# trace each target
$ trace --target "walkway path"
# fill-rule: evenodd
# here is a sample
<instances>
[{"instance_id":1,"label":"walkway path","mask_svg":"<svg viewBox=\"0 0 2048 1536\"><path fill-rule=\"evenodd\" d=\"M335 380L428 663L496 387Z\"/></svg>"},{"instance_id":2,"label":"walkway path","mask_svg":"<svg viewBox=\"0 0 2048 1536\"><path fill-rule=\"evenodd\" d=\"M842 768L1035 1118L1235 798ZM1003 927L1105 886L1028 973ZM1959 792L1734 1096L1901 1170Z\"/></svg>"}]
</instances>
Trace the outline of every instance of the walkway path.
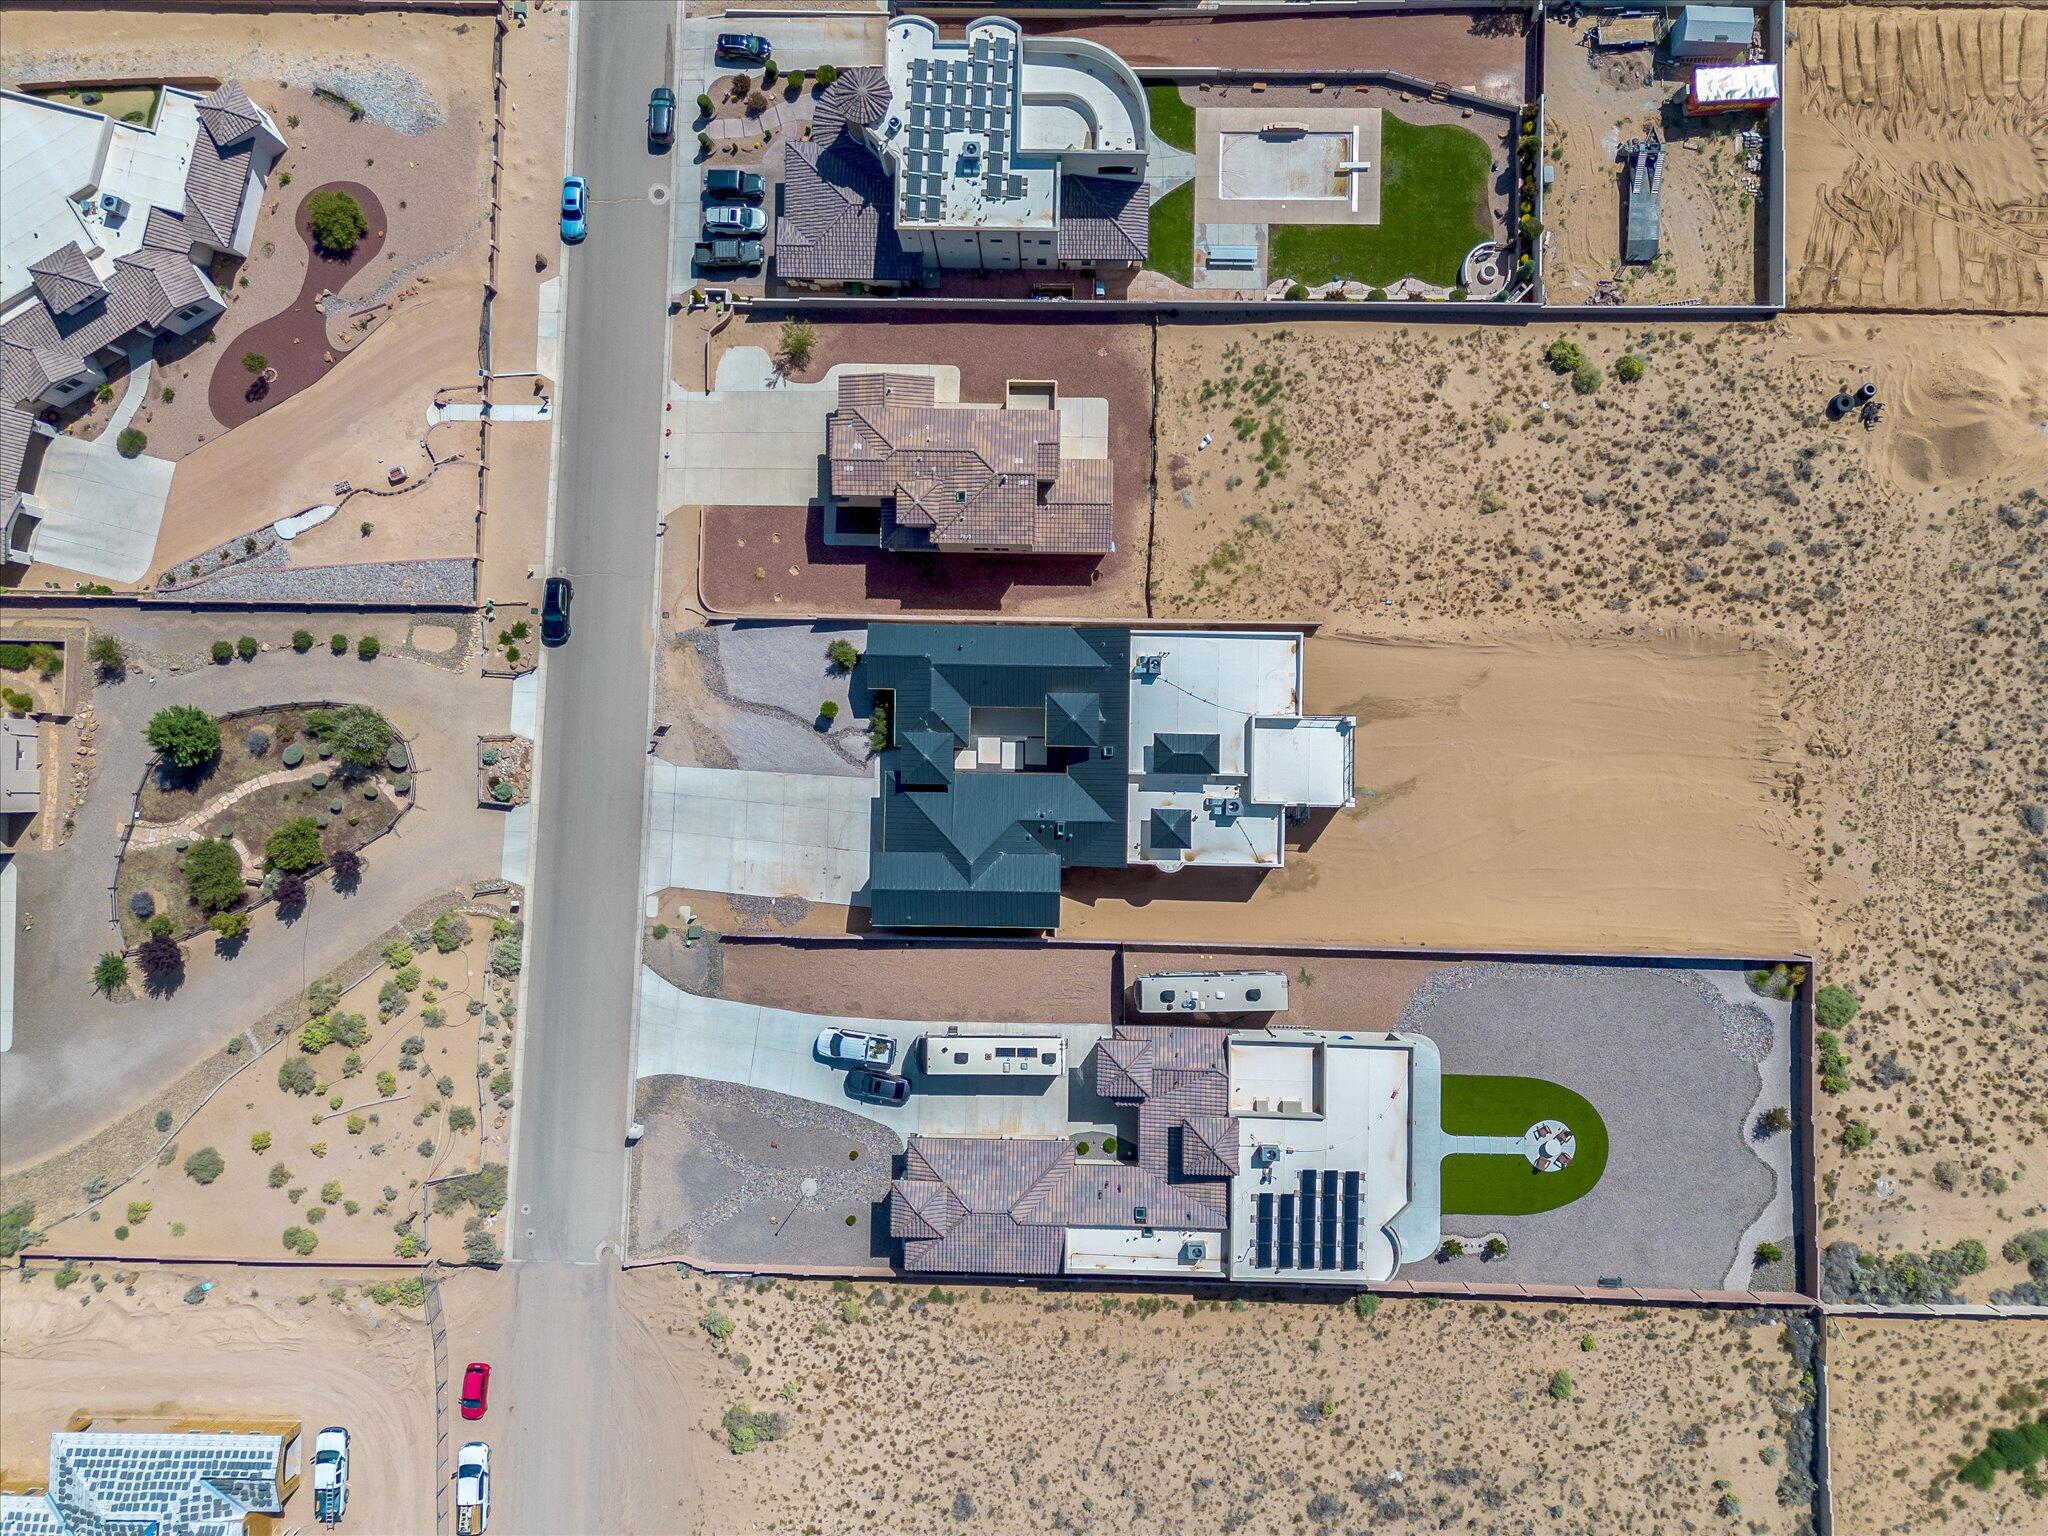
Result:
<instances>
[{"instance_id":1,"label":"walkway path","mask_svg":"<svg viewBox=\"0 0 2048 1536\"><path fill-rule=\"evenodd\" d=\"M504 731L511 687L395 655L403 629L385 627L385 655L372 664L318 650L302 657L278 642L300 623L326 631L333 619L287 613L240 621L275 647L247 664L223 669L202 662L178 675L137 662L124 682L96 687L91 703L100 724L95 784L69 843L55 852L18 855L19 908L35 929L17 957L14 1048L0 1060L0 1164L14 1168L82 1139L217 1047L223 1038L365 944L411 908L457 884L498 874L502 815L474 805L475 737ZM115 1003L91 991L92 957L118 944L109 897L121 832L151 754L142 733L155 709L182 702L220 713L257 702L323 698L373 704L405 734L414 752L416 809L365 852L361 887L346 897L317 880L305 918L287 925L268 907L254 914L249 938L232 961L201 944L188 946L185 979L168 997ZM122 619L109 626L132 645L160 654L200 658L221 628L210 616L147 614Z\"/></svg>"},{"instance_id":2,"label":"walkway path","mask_svg":"<svg viewBox=\"0 0 2048 1536\"><path fill-rule=\"evenodd\" d=\"M274 770L250 780L212 799L198 809L171 823L138 823L129 840L130 848L144 848L157 846L181 836L189 838L196 836L198 827L221 811L271 785L308 777L327 766L315 758L295 768Z\"/></svg>"},{"instance_id":3,"label":"walkway path","mask_svg":"<svg viewBox=\"0 0 2048 1536\"><path fill-rule=\"evenodd\" d=\"M122 431L128 428L147 399L153 371L153 341L131 341L126 348L128 374L124 392L101 435L111 440L117 439Z\"/></svg>"}]
</instances>

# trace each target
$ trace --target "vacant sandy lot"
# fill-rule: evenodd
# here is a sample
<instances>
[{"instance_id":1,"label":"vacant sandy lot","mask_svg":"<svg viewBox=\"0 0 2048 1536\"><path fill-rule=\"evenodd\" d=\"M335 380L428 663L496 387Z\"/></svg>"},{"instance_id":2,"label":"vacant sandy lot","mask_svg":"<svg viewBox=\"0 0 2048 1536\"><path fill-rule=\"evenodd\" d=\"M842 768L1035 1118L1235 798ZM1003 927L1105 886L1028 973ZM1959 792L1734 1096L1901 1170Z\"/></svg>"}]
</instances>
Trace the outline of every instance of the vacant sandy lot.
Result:
<instances>
[{"instance_id":1,"label":"vacant sandy lot","mask_svg":"<svg viewBox=\"0 0 2048 1536\"><path fill-rule=\"evenodd\" d=\"M1878 1321L1843 1318L1831 1324L1829 1355L1830 1417L1837 1529L1863 1536L1976 1536L1982 1532L2039 1530L2043 1506L2025 1495L2016 1476L2003 1474L1988 1492L1954 1482L1951 1467L1983 1450L1988 1432L2038 1415L2048 1398L2048 1321Z\"/></svg>"},{"instance_id":2,"label":"vacant sandy lot","mask_svg":"<svg viewBox=\"0 0 2048 1536\"><path fill-rule=\"evenodd\" d=\"M2048 103L2048 11L2022 6L1928 10L1887 6L1795 11L1786 66L1788 145L1788 286L1793 303L1807 307L1884 307L2043 312L2048 305L2048 167L2039 151L2040 119Z\"/></svg>"},{"instance_id":3,"label":"vacant sandy lot","mask_svg":"<svg viewBox=\"0 0 2048 1536\"><path fill-rule=\"evenodd\" d=\"M1187 1301L1179 1296L1124 1297L777 1283L767 1290L648 1272L645 1302L658 1326L692 1331L714 1309L735 1325L706 1387L718 1400L786 1414L787 1438L748 1452L731 1472L769 1530L1168 1532L1429 1529L1612 1531L1709 1527L1725 1494L1758 1533L1794 1530L1798 1512L1780 1506L1774 1489L1787 1464L1779 1408L1795 1409L1797 1369L1776 1322L1750 1327L1724 1316L1385 1304L1368 1321L1343 1303ZM1569 1400L1551 1397L1552 1372L1569 1374Z\"/></svg>"},{"instance_id":4,"label":"vacant sandy lot","mask_svg":"<svg viewBox=\"0 0 2048 1536\"><path fill-rule=\"evenodd\" d=\"M1159 506L1151 604L1156 615L1317 618L1379 637L1350 685L1320 639L1309 662L1312 707L1363 702L1362 783L1411 793L1362 800L1361 840L1391 834L1380 864L1353 862L1333 910L1430 914L1399 931L1439 943L1438 918L1484 919L1540 943L1599 903L1689 950L1742 949L1759 925L1815 950L1820 976L1855 988L1866 1008L1844 1039L1849 1089L1824 1099L1822 1208L1838 1236L1889 1249L1977 1235L1995 1252L2042 1197L2022 1140L2040 1130L2038 1021L2048 1014L2048 972L2040 957L2048 852L2025 807L2040 803L2048 666L2038 646L2048 459L2048 325L2033 321L1806 319L1764 325L1450 332L1309 325L1162 329ZM1646 376L1581 395L1541 360L1550 340L1570 340L1603 369L1632 352ZM1828 396L1867 378L1889 406L1874 432L1824 418ZM1279 881L1301 880L1354 824L1339 818ZM1554 845L1548 881L1535 854L1573 806L1588 820ZM1476 718L1513 667L1554 680L1493 695L1505 713ZM1872 1147L1847 1153L1837 1133L1853 1118L1874 1127ZM1403 860L1403 832L1442 843L1427 862ZM1391 695L1408 713L1384 720L1372 699ZM2013 1279L1994 1265L1975 1292Z\"/></svg>"}]
</instances>

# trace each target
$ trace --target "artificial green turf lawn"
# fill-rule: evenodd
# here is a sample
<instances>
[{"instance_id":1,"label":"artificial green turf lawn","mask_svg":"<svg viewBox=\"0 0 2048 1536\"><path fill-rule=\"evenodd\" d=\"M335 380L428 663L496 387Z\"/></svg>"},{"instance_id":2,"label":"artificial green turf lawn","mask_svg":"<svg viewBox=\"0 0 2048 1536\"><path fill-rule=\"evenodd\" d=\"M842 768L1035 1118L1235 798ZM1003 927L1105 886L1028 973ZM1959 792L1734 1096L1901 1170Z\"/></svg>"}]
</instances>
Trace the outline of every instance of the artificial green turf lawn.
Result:
<instances>
[{"instance_id":1,"label":"artificial green turf lawn","mask_svg":"<svg viewBox=\"0 0 2048 1536\"><path fill-rule=\"evenodd\" d=\"M1582 1196L1597 1184L1608 1162L1609 1144L1605 1122L1587 1099L1556 1083L1528 1077L1446 1074L1442 1080L1442 1123L1447 1135L1519 1136L1542 1120L1561 1120L1574 1132L1576 1147L1573 1163L1562 1172L1540 1173L1520 1155L1452 1154L1442 1162L1442 1209L1446 1215L1527 1215L1558 1208Z\"/></svg>"},{"instance_id":2,"label":"artificial green turf lawn","mask_svg":"<svg viewBox=\"0 0 2048 1536\"><path fill-rule=\"evenodd\" d=\"M1380 224L1273 226L1269 233L1269 272L1312 286L1342 278L1383 288L1408 275L1442 287L1456 286L1463 256L1494 233L1480 217L1492 156L1485 141L1457 125L1418 126L1382 111Z\"/></svg>"},{"instance_id":3,"label":"artificial green turf lawn","mask_svg":"<svg viewBox=\"0 0 2048 1536\"><path fill-rule=\"evenodd\" d=\"M1193 218L1194 184L1190 181L1152 202L1149 215L1148 267L1184 285L1191 286L1193 267Z\"/></svg>"},{"instance_id":4,"label":"artificial green turf lawn","mask_svg":"<svg viewBox=\"0 0 2048 1536\"><path fill-rule=\"evenodd\" d=\"M1191 152L1195 149L1195 109L1183 99L1177 86L1169 83L1154 83L1147 87L1148 104L1153 134L1168 145Z\"/></svg>"}]
</instances>

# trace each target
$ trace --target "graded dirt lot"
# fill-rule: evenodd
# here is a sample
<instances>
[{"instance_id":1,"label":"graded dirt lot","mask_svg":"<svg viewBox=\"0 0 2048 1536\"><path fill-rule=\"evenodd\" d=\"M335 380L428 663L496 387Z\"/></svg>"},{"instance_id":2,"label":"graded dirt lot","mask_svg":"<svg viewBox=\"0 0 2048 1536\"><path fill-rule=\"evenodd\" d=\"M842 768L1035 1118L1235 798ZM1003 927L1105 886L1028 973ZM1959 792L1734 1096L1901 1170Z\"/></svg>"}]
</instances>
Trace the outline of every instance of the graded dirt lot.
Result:
<instances>
[{"instance_id":1,"label":"graded dirt lot","mask_svg":"<svg viewBox=\"0 0 2048 1536\"><path fill-rule=\"evenodd\" d=\"M1756 302L1757 196L1739 134L1761 126L1761 113L1692 118L1683 113L1684 71L1666 67L1660 76L1649 52L1594 52L1582 45L1589 28L1546 20L1545 153L1558 178L1545 195L1545 220L1552 232L1545 272L1549 299L1560 304L1589 304L1600 280L1617 281L1623 303L1678 302L1747 303ZM1615 158L1621 145L1654 132L1666 145L1660 205L1660 258L1649 266L1621 262L1627 166Z\"/></svg>"},{"instance_id":2,"label":"graded dirt lot","mask_svg":"<svg viewBox=\"0 0 2048 1536\"><path fill-rule=\"evenodd\" d=\"M1877 1320L1841 1318L1831 1322L1829 1351L1830 1425L1837 1530L1867 1536L1965 1536L2041 1529L2043 1504L2027 1495L2017 1474L2001 1473L1988 1492L1956 1481L1954 1466L1984 1450L1988 1433L2039 1415L2048 1400L2048 1320Z\"/></svg>"},{"instance_id":3,"label":"graded dirt lot","mask_svg":"<svg viewBox=\"0 0 2048 1536\"><path fill-rule=\"evenodd\" d=\"M2039 647L2048 467L2048 324L2026 321L1803 319L1761 325L1466 332L1307 325L1162 329L1159 506L1152 610L1161 616L1273 617L1273 592L1290 594L1286 614L1378 636L1351 676L1319 638L1308 665L1311 707L1362 706L1361 819L1339 819L1244 910L1218 902L1216 923L1269 910L1356 825L1363 846L1402 828L1442 843L1427 859L1350 862L1336 887L1353 910L1408 919L1397 931L1437 943L1442 915L1542 941L1588 916L1695 952L1745 947L1759 926L1815 953L1819 979L1851 986L1865 1007L1843 1038L1845 1090L1822 1096L1822 1209L1840 1237L1893 1249L1976 1235L1995 1253L2039 1198L2022 1139L2038 1133L2038 1021L2048 1014L2048 973L2040 958L2048 847L2038 830L2048 668ZM1632 353L1646 375L1581 396L1541 358L1549 341L1570 340L1601 370ZM1875 431L1825 419L1828 396L1867 378L1889 406ZM1535 680L1490 722L1475 714L1513 666ZM1193 903L1158 903L1114 921L1185 926ZM1396 788L1421 798L1473 774L1412 825ZM1849 1152L1840 1134L1856 1118L1874 1128L1871 1147ZM2015 1277L1996 1266L1964 1288L1979 1296ZM1067 933L1099 920L1070 901ZM1584 823L1537 855L1570 812Z\"/></svg>"},{"instance_id":4,"label":"graded dirt lot","mask_svg":"<svg viewBox=\"0 0 2048 1536\"><path fill-rule=\"evenodd\" d=\"M1931 8L1852 7L1792 11L1786 67L1788 154L1788 289L1794 306L2048 312L2048 162L2040 150L2042 112L2048 107L2048 12L2033 6Z\"/></svg>"},{"instance_id":5,"label":"graded dirt lot","mask_svg":"<svg viewBox=\"0 0 2048 1536\"><path fill-rule=\"evenodd\" d=\"M1342 1303L1133 1297L779 1282L759 1288L651 1272L637 1277L653 1331L697 1335L684 1349L703 1350L705 1318L715 1313L733 1324L718 1360L702 1369L706 1397L782 1415L784 1436L733 1461L726 1475L773 1531L1234 1531L1254 1536L1310 1530L1525 1529L1597 1532L1714 1526L1717 1505L1761 1533L1794 1531L1800 1512L1778 1503L1799 1374L1780 1325L1713 1315L1386 1303L1368 1320Z\"/></svg>"}]
</instances>

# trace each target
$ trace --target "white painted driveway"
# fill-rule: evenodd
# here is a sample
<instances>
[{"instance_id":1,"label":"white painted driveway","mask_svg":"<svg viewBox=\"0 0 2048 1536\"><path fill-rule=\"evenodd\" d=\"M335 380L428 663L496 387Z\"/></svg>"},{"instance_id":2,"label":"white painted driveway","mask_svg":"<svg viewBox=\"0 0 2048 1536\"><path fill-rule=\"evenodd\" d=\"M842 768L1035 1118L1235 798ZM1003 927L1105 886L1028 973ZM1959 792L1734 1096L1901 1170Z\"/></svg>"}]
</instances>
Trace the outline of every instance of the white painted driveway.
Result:
<instances>
[{"instance_id":1,"label":"white painted driveway","mask_svg":"<svg viewBox=\"0 0 2048 1536\"><path fill-rule=\"evenodd\" d=\"M870 869L870 806L874 791L873 774L858 777L690 767L649 759L644 874L646 894L676 888L770 897L799 897L813 902L864 906Z\"/></svg>"},{"instance_id":2,"label":"white painted driveway","mask_svg":"<svg viewBox=\"0 0 2048 1536\"><path fill-rule=\"evenodd\" d=\"M111 433L89 442L65 436L49 440L35 486L35 513L41 518L32 546L34 560L108 581L136 582L149 573L176 465L147 455L123 459Z\"/></svg>"},{"instance_id":3,"label":"white painted driveway","mask_svg":"<svg viewBox=\"0 0 2048 1536\"><path fill-rule=\"evenodd\" d=\"M1068 1038L1068 1071L1055 1080L926 1079L913 1041L941 1025L897 1020L835 1019L691 994L646 969L643 973L636 1076L679 1075L750 1086L851 1111L889 1127L899 1134L1035 1137L1122 1133L1110 1107L1092 1093L1088 1058L1092 1045L1109 1031L1101 1025L1032 1025L1033 1032L1060 1033ZM827 1026L883 1034L898 1042L895 1070L912 1079L913 1089L904 1106L884 1106L853 1098L846 1090L847 1068L830 1066L815 1056L816 1037ZM991 1025L992 1031L1017 1032L1019 1026Z\"/></svg>"}]
</instances>

